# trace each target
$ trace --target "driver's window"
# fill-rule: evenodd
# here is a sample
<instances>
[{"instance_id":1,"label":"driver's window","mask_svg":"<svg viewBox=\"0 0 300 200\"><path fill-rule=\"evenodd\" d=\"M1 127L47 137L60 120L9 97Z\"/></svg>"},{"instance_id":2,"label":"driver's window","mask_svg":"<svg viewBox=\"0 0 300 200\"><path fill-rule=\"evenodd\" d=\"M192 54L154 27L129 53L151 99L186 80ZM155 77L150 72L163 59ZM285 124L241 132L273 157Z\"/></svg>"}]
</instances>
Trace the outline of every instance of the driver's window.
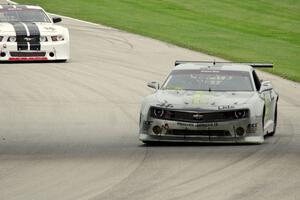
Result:
<instances>
[{"instance_id":1,"label":"driver's window","mask_svg":"<svg viewBox=\"0 0 300 200\"><path fill-rule=\"evenodd\" d=\"M257 91L259 91L260 90L261 84L260 80L257 75L254 69L253 72L252 72L255 85Z\"/></svg>"}]
</instances>

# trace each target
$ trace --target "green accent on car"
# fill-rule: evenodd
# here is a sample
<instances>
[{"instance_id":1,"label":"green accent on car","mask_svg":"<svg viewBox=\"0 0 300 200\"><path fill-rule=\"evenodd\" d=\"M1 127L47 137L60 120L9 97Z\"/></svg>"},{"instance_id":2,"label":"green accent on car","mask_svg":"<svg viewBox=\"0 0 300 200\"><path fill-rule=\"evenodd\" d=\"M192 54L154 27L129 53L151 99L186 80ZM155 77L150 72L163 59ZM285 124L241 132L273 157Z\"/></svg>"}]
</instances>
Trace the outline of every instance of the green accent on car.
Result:
<instances>
[{"instance_id":1,"label":"green accent on car","mask_svg":"<svg viewBox=\"0 0 300 200\"><path fill-rule=\"evenodd\" d=\"M206 97L208 96L203 93L204 92L198 91L200 92L195 92L197 93L193 94L192 99L192 103L193 105L197 105L200 104L205 103L205 97Z\"/></svg>"}]
</instances>

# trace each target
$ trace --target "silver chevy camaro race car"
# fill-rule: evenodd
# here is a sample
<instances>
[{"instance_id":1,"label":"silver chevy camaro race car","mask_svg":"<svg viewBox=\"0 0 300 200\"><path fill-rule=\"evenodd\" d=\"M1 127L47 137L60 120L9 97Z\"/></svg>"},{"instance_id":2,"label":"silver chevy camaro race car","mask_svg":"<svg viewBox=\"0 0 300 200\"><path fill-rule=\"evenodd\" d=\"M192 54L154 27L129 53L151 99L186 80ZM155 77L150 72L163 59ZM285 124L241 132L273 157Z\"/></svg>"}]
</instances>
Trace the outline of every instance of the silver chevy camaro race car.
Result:
<instances>
[{"instance_id":1,"label":"silver chevy camaro race car","mask_svg":"<svg viewBox=\"0 0 300 200\"><path fill-rule=\"evenodd\" d=\"M157 81L148 82L148 86L155 89L155 93L148 96L144 99L141 107L140 118L139 139L146 144L157 142L212 142L249 143L260 144L264 142L264 135L273 136L276 130L277 120L277 104L279 96L274 90L270 81L261 81L254 69L256 67L273 67L273 64L236 63L218 62L176 61L175 66L161 87Z\"/></svg>"},{"instance_id":2,"label":"silver chevy camaro race car","mask_svg":"<svg viewBox=\"0 0 300 200\"><path fill-rule=\"evenodd\" d=\"M61 21L61 18L57 17L50 18L48 14L40 7L36 6L16 5L0 5L0 61L52 61L56 60L61 61L67 61L69 58L69 32L67 28L53 24Z\"/></svg>"}]
</instances>

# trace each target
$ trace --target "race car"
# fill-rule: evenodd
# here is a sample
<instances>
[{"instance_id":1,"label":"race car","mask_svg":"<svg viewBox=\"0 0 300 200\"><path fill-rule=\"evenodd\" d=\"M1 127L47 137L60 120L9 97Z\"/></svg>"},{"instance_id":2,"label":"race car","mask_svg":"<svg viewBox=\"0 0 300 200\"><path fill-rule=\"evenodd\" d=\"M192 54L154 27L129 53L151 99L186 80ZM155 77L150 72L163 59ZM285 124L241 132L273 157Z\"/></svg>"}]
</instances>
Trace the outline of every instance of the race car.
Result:
<instances>
[{"instance_id":1,"label":"race car","mask_svg":"<svg viewBox=\"0 0 300 200\"><path fill-rule=\"evenodd\" d=\"M276 133L277 119L277 104L279 97L278 93L274 90L270 81L261 81L258 76L254 68L259 67L273 67L273 64L245 63L186 61L176 61L174 68L161 86L157 81L152 81L148 83L149 87L155 89L154 93L148 96L143 100L140 113L139 132L139 139L146 144L151 144L159 142L176 142L245 143L259 144L263 143L266 135L272 136Z\"/></svg>"},{"instance_id":2,"label":"race car","mask_svg":"<svg viewBox=\"0 0 300 200\"><path fill-rule=\"evenodd\" d=\"M51 18L41 7L25 5L0 5L0 61L67 61L69 58L69 32L67 28L53 24L63 21L60 17L55 17Z\"/></svg>"}]
</instances>

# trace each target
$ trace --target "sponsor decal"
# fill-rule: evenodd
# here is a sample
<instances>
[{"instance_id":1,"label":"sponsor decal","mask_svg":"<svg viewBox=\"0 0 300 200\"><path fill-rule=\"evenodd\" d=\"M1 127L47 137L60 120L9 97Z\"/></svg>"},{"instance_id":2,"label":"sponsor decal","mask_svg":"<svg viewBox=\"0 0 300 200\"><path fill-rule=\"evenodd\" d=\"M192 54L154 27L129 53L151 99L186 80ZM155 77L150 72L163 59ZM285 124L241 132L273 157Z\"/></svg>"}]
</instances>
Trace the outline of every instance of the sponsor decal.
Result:
<instances>
[{"instance_id":1,"label":"sponsor decal","mask_svg":"<svg viewBox=\"0 0 300 200\"><path fill-rule=\"evenodd\" d=\"M220 73L220 71L216 70L212 70L206 69L208 70L201 70L201 73Z\"/></svg>"},{"instance_id":2,"label":"sponsor decal","mask_svg":"<svg viewBox=\"0 0 300 200\"><path fill-rule=\"evenodd\" d=\"M166 122L163 126L162 124L162 128L168 130L169 128L169 126Z\"/></svg>"},{"instance_id":3,"label":"sponsor decal","mask_svg":"<svg viewBox=\"0 0 300 200\"><path fill-rule=\"evenodd\" d=\"M13 57L9 58L9 61L44 61L48 60L47 57Z\"/></svg>"},{"instance_id":4,"label":"sponsor decal","mask_svg":"<svg viewBox=\"0 0 300 200\"><path fill-rule=\"evenodd\" d=\"M213 127L218 126L218 123L215 122L211 123L189 123L181 122L177 122L178 127L179 126L192 127Z\"/></svg>"},{"instance_id":5,"label":"sponsor decal","mask_svg":"<svg viewBox=\"0 0 300 200\"><path fill-rule=\"evenodd\" d=\"M221 105L223 106L218 106L218 110L224 110L232 109L236 108L232 105Z\"/></svg>"},{"instance_id":6,"label":"sponsor decal","mask_svg":"<svg viewBox=\"0 0 300 200\"><path fill-rule=\"evenodd\" d=\"M145 132L146 131L151 127L152 122L150 121L145 121L143 124L142 128Z\"/></svg>"}]
</instances>

